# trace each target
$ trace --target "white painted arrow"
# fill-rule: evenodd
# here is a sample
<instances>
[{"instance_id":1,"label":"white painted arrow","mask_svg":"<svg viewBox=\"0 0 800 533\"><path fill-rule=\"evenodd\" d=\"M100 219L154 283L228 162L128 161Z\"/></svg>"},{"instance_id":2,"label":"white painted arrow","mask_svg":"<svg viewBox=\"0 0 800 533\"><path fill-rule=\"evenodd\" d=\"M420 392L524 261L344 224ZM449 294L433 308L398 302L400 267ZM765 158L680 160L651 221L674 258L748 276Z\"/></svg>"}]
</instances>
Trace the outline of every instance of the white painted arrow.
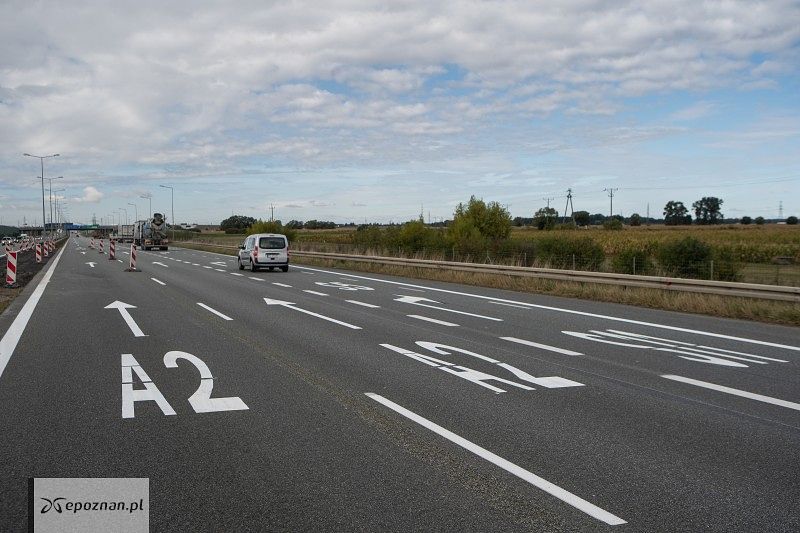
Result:
<instances>
[{"instance_id":1,"label":"white painted arrow","mask_svg":"<svg viewBox=\"0 0 800 533\"><path fill-rule=\"evenodd\" d=\"M160 262L154 262L151 264L159 265L163 267L168 268L168 266L167 265Z\"/></svg>"},{"instance_id":2,"label":"white painted arrow","mask_svg":"<svg viewBox=\"0 0 800 533\"><path fill-rule=\"evenodd\" d=\"M79 252L84 255L87 253L84 251Z\"/></svg>"},{"instance_id":3,"label":"white painted arrow","mask_svg":"<svg viewBox=\"0 0 800 533\"><path fill-rule=\"evenodd\" d=\"M86 262L88 263L84 263L90 266L91 268L95 268L96 263L94 262Z\"/></svg>"},{"instance_id":4,"label":"white painted arrow","mask_svg":"<svg viewBox=\"0 0 800 533\"><path fill-rule=\"evenodd\" d=\"M117 309L120 313L123 319L131 330L135 337L141 337L146 336L139 327L129 313L127 309L134 309L137 307L120 301L116 301L104 307L106 309Z\"/></svg>"},{"instance_id":5,"label":"white painted arrow","mask_svg":"<svg viewBox=\"0 0 800 533\"><path fill-rule=\"evenodd\" d=\"M399 296L395 301L443 311L458 314L480 318L493 321L503 321L502 319L480 315L431 305L420 302L441 303L427 298L421 297L411 296L395 295Z\"/></svg>"},{"instance_id":6,"label":"white painted arrow","mask_svg":"<svg viewBox=\"0 0 800 533\"><path fill-rule=\"evenodd\" d=\"M351 329L359 330L363 328L341 321L316 313L300 308L296 307L293 302L284 301L266 298L263 299L268 306L275 305L279 305L285 307L313 316L338 324Z\"/></svg>"}]
</instances>

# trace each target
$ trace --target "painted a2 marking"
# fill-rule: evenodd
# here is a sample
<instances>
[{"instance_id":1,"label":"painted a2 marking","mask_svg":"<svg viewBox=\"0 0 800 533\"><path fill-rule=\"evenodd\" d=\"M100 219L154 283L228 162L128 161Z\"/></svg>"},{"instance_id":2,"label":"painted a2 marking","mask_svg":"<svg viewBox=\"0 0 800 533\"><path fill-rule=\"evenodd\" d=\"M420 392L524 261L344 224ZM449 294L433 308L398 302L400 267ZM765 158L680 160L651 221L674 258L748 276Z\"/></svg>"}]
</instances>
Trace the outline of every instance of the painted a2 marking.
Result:
<instances>
[{"instance_id":1,"label":"painted a2 marking","mask_svg":"<svg viewBox=\"0 0 800 533\"><path fill-rule=\"evenodd\" d=\"M147 401L154 401L165 415L176 415L175 411L132 354L121 354L122 383L122 418L135 418L134 406L136 402ZM164 355L164 365L168 368L178 368L178 359L184 359L196 367L200 373L200 384L195 393L189 397L188 401L196 413L203 413L236 410L246 410L250 408L238 397L210 398L213 387L213 377L207 365L198 357L190 353L179 351L170 351ZM135 374L145 389L133 389L133 374Z\"/></svg>"}]
</instances>

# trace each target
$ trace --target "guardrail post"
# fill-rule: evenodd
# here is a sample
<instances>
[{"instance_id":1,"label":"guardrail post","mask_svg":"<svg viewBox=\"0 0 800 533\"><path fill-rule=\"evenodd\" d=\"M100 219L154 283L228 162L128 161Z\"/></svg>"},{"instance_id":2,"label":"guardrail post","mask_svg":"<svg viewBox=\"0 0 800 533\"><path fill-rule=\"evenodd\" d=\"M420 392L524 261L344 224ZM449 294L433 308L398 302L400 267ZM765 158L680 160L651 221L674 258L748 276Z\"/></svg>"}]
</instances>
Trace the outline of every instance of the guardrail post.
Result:
<instances>
[{"instance_id":1,"label":"guardrail post","mask_svg":"<svg viewBox=\"0 0 800 533\"><path fill-rule=\"evenodd\" d=\"M714 261L712 260L710 260L710 275L709 279L712 280L713 280L714 276Z\"/></svg>"},{"instance_id":2,"label":"guardrail post","mask_svg":"<svg viewBox=\"0 0 800 533\"><path fill-rule=\"evenodd\" d=\"M576 270L576 258L574 252L572 255L572 269L573 271Z\"/></svg>"},{"instance_id":3,"label":"guardrail post","mask_svg":"<svg viewBox=\"0 0 800 533\"><path fill-rule=\"evenodd\" d=\"M633 259L633 272L632 270L633 275L636 275L636 258L634 254Z\"/></svg>"}]
</instances>

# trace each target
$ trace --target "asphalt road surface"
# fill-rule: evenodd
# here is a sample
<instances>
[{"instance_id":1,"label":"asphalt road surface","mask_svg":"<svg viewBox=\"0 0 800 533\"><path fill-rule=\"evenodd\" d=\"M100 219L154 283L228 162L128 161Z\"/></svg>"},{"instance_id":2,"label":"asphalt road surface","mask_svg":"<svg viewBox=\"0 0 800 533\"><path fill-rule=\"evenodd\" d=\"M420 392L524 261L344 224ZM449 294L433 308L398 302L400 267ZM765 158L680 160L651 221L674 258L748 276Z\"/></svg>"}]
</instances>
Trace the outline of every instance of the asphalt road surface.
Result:
<instances>
[{"instance_id":1,"label":"asphalt road surface","mask_svg":"<svg viewBox=\"0 0 800 533\"><path fill-rule=\"evenodd\" d=\"M72 238L42 274L0 320L0 509L0 531L26 529L28 477L149 477L152 531L786 531L800 531L800 333L799 329L599 303L297 265L288 271L240 271L231 257L186 249L138 253L139 272L125 272L129 256L118 251L119 262L88 248L88 240Z\"/></svg>"}]
</instances>

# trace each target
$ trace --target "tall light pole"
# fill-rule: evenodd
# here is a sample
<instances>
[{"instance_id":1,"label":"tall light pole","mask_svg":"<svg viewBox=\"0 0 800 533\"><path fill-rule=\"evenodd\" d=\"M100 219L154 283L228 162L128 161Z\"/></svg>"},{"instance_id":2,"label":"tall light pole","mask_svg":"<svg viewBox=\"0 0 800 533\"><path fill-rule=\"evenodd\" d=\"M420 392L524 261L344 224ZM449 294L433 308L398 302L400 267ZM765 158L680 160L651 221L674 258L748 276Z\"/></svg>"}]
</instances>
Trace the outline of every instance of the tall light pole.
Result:
<instances>
[{"instance_id":1,"label":"tall light pole","mask_svg":"<svg viewBox=\"0 0 800 533\"><path fill-rule=\"evenodd\" d=\"M176 223L174 215L174 190L173 186L159 185L159 187L170 189L171 193L171 211L173 236L173 241L175 238L175 223Z\"/></svg>"},{"instance_id":2,"label":"tall light pole","mask_svg":"<svg viewBox=\"0 0 800 533\"><path fill-rule=\"evenodd\" d=\"M149 212L148 219L150 215L151 217L152 215L152 194L148 192L146 195L143 195L139 197L141 198L148 199L149 201Z\"/></svg>"},{"instance_id":3,"label":"tall light pole","mask_svg":"<svg viewBox=\"0 0 800 533\"><path fill-rule=\"evenodd\" d=\"M44 238L45 225L44 221L45 215L44 184L44 177L43 160L46 158L52 158L61 156L58 153L44 156L38 156L27 153L24 153L23 156L38 158L40 159L41 169L41 176L42 198L42 214L43 218L42 237Z\"/></svg>"},{"instance_id":4,"label":"tall light pole","mask_svg":"<svg viewBox=\"0 0 800 533\"><path fill-rule=\"evenodd\" d=\"M49 198L50 216L50 220L51 226L53 223L53 217L52 194L52 181L58 179L63 179L63 175L58 177L50 178L46 178L49 182Z\"/></svg>"},{"instance_id":5,"label":"tall light pole","mask_svg":"<svg viewBox=\"0 0 800 533\"><path fill-rule=\"evenodd\" d=\"M135 209L135 222L139 220L138 213L138 206L134 203L127 203L127 205L130 205L134 207Z\"/></svg>"},{"instance_id":6,"label":"tall light pole","mask_svg":"<svg viewBox=\"0 0 800 533\"><path fill-rule=\"evenodd\" d=\"M128 225L128 214L126 209L124 208L118 208L119 211L124 211L125 215L125 224ZM120 225L121 223L121 218L120 220Z\"/></svg>"},{"instance_id":7,"label":"tall light pole","mask_svg":"<svg viewBox=\"0 0 800 533\"><path fill-rule=\"evenodd\" d=\"M55 224L59 225L59 220L60 220L58 212L58 198L57 196L55 197L56 205L55 215L57 223ZM52 193L56 193L66 191L66 189L62 188L63 189L58 189L54 191L52 191ZM51 224L53 221L51 217L51 219Z\"/></svg>"}]
</instances>

